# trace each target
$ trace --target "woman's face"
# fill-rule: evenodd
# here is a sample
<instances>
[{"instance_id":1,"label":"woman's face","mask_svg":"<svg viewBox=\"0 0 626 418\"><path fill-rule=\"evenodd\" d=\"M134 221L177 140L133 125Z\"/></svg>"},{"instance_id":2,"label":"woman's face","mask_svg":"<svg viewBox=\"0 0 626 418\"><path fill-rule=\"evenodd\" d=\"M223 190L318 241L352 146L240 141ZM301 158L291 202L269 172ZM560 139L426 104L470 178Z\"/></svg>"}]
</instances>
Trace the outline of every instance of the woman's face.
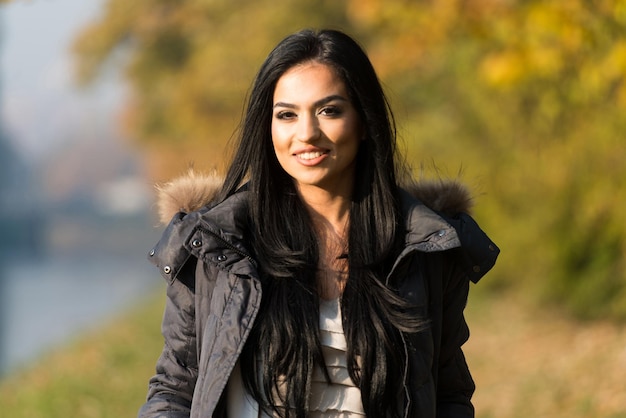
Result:
<instances>
[{"instance_id":1,"label":"woman's face","mask_svg":"<svg viewBox=\"0 0 626 418\"><path fill-rule=\"evenodd\" d=\"M321 188L331 193L347 196L351 193L354 179L355 160L362 135L362 129L358 114L350 100L344 83L331 67L315 62L308 62L293 67L283 74L277 83L273 98L273 112L271 128L272 140L277 159L282 167L294 180L301 193L311 188Z\"/></svg>"}]
</instances>

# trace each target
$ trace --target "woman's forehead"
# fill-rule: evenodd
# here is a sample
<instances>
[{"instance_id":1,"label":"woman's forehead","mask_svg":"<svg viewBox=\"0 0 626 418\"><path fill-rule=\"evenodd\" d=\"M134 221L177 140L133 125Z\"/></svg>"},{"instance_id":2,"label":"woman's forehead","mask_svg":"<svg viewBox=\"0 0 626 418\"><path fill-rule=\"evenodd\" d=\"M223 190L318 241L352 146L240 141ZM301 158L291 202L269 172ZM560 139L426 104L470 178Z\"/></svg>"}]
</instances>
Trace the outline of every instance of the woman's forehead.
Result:
<instances>
[{"instance_id":1,"label":"woman's forehead","mask_svg":"<svg viewBox=\"0 0 626 418\"><path fill-rule=\"evenodd\" d=\"M274 90L274 102L283 101L290 102L299 102L316 101L320 99L331 95L345 97L347 100L347 93L345 84L334 68L326 64L315 62L305 62L307 63L298 64L287 70L278 80Z\"/></svg>"}]
</instances>

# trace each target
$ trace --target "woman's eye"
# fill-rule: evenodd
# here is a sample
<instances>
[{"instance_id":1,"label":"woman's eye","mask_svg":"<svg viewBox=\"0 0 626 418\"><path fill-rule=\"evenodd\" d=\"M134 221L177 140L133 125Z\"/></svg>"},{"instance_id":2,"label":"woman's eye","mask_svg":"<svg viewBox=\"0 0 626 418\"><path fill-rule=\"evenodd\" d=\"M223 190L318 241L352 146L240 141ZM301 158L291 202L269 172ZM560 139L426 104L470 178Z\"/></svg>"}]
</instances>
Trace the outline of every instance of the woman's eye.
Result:
<instances>
[{"instance_id":1,"label":"woman's eye","mask_svg":"<svg viewBox=\"0 0 626 418\"><path fill-rule=\"evenodd\" d=\"M296 116L294 112L288 111L281 111L277 113L276 113L275 117L282 120L285 119L291 119L295 117Z\"/></svg>"},{"instance_id":2,"label":"woman's eye","mask_svg":"<svg viewBox=\"0 0 626 418\"><path fill-rule=\"evenodd\" d=\"M326 116L337 116L341 114L341 110L337 107L333 106L328 106L323 108L322 108L319 113Z\"/></svg>"}]
</instances>

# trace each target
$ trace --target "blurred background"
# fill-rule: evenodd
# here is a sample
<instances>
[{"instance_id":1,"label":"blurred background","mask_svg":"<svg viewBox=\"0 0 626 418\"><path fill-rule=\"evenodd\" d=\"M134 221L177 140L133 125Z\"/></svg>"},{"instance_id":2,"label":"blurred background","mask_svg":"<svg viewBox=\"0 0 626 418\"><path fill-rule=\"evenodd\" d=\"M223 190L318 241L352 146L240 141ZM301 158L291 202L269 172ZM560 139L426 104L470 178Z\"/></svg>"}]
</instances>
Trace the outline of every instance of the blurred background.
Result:
<instances>
[{"instance_id":1,"label":"blurred background","mask_svg":"<svg viewBox=\"0 0 626 418\"><path fill-rule=\"evenodd\" d=\"M126 88L117 71L108 71L88 86L80 88L75 84L71 46L79 30L101 11L103 2L64 1L16 2L0 7L0 25L2 64L0 76L0 98L2 105L0 132L0 300L1 310L0 371L5 372L37 357L39 353L104 318L125 304L135 301L153 281L142 257L157 235L151 215L151 188L140 153L126 138L117 123L118 109L125 99Z\"/></svg>"},{"instance_id":2,"label":"blurred background","mask_svg":"<svg viewBox=\"0 0 626 418\"><path fill-rule=\"evenodd\" d=\"M475 194L475 218L503 250L496 268L472 292L467 313L473 335L465 349L478 389L474 399L478 417L626 417L626 331L626 224L623 209L626 199L626 0L423 0L282 1L280 5L264 0L218 1L34 0L0 2L0 260L0 404L14 416L56 416L113 417L133 415L141 404L162 343L159 332L164 286L144 256L160 235L153 208L153 186L194 167L199 170L223 169L253 75L271 48L287 34L305 27L337 27L356 37L367 50L388 93L397 118L402 147L417 176L461 178Z\"/></svg>"}]
</instances>

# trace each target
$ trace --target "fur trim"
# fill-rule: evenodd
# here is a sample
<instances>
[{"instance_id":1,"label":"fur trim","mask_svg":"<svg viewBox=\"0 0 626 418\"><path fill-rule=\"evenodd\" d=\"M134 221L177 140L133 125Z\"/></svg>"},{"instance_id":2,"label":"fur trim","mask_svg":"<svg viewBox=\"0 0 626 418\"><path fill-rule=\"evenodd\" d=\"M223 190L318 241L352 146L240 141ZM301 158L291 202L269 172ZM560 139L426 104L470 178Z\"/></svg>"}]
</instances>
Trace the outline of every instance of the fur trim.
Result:
<instances>
[{"instance_id":1,"label":"fur trim","mask_svg":"<svg viewBox=\"0 0 626 418\"><path fill-rule=\"evenodd\" d=\"M457 180L440 179L433 180L422 180L414 182L404 186L404 189L431 209L449 215L454 215L460 213L470 213L473 206L473 199L468 188Z\"/></svg>"},{"instance_id":2,"label":"fur trim","mask_svg":"<svg viewBox=\"0 0 626 418\"><path fill-rule=\"evenodd\" d=\"M168 223L176 213L181 211L187 213L195 211L200 209L214 199L221 188L223 182L223 178L215 173L207 174L197 173L193 169L189 169L187 173L171 181L161 185L156 185L157 197L157 207L160 222L164 224Z\"/></svg>"},{"instance_id":3,"label":"fur trim","mask_svg":"<svg viewBox=\"0 0 626 418\"><path fill-rule=\"evenodd\" d=\"M209 174L196 173L192 168L187 173L167 183L156 186L157 194L157 204L159 219L163 224L167 224L176 213L180 211L187 213L198 210L211 202L216 196L222 185L223 177L214 172ZM423 180L404 185L404 189L431 209L450 215L462 212L469 213L473 204L473 200L468 189L457 180L436 179L438 180Z\"/></svg>"}]
</instances>

